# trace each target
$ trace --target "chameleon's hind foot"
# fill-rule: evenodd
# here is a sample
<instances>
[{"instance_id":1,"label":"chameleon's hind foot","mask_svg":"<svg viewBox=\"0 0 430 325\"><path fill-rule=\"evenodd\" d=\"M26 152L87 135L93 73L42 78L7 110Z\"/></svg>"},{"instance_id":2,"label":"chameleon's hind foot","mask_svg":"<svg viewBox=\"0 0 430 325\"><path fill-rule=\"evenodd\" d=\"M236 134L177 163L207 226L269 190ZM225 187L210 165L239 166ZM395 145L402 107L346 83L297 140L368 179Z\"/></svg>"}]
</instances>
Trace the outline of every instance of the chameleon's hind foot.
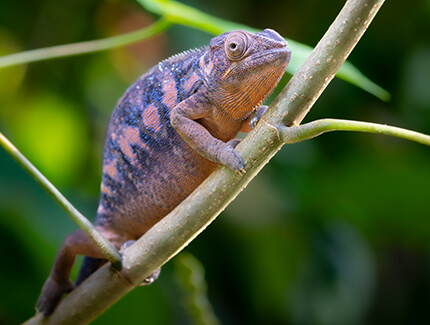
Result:
<instances>
[{"instance_id":1,"label":"chameleon's hind foot","mask_svg":"<svg viewBox=\"0 0 430 325\"><path fill-rule=\"evenodd\" d=\"M46 316L50 315L54 310L63 294L70 292L74 287L73 283L70 281L63 283L59 283L55 281L49 276L43 287L40 295L38 300L36 304L36 310Z\"/></svg>"}]
</instances>

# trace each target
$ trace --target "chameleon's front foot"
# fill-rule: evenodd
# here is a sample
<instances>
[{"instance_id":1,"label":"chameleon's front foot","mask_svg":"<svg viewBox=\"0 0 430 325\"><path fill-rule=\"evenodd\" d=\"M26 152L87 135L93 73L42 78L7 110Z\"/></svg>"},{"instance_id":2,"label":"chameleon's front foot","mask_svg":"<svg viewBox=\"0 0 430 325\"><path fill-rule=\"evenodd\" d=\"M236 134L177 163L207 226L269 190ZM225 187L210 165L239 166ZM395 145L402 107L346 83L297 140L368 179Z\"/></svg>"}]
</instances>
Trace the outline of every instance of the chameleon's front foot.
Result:
<instances>
[{"instance_id":1,"label":"chameleon's front foot","mask_svg":"<svg viewBox=\"0 0 430 325\"><path fill-rule=\"evenodd\" d=\"M52 279L51 275L46 281L42 289L41 293L37 302L36 307L37 311L41 313L46 316L52 314L59 301L63 294L70 292L74 287L73 283L69 280L64 283L59 283Z\"/></svg>"},{"instance_id":2,"label":"chameleon's front foot","mask_svg":"<svg viewBox=\"0 0 430 325\"><path fill-rule=\"evenodd\" d=\"M234 171L239 175L243 175L246 172L244 168L244 164L241 158L234 149L232 145L236 146L238 142L234 142L234 143L230 141L218 152L217 159L220 163L227 166ZM231 140L234 141L236 140Z\"/></svg>"}]
</instances>

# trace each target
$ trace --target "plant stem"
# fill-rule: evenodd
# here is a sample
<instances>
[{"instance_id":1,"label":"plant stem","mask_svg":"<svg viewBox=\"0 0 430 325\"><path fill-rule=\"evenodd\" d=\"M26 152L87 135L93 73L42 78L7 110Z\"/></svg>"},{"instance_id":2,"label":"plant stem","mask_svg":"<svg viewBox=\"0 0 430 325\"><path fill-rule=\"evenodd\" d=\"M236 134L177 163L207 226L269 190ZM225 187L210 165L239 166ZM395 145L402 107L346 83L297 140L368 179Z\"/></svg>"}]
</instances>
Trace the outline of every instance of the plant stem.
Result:
<instances>
[{"instance_id":1,"label":"plant stem","mask_svg":"<svg viewBox=\"0 0 430 325\"><path fill-rule=\"evenodd\" d=\"M142 29L121 35L98 40L89 41L56 46L49 47L26 51L0 57L0 68L26 63L45 60L94 52L110 49L116 47L122 46L149 38L167 29L172 24L162 18L155 23Z\"/></svg>"},{"instance_id":2,"label":"plant stem","mask_svg":"<svg viewBox=\"0 0 430 325\"><path fill-rule=\"evenodd\" d=\"M353 131L380 134L397 137L420 143L426 145L430 146L430 136L413 131L391 126L373 123L336 119L321 119L302 125L289 127L283 126L278 126L279 134L282 141L289 144L298 142L316 137L326 132L335 131Z\"/></svg>"},{"instance_id":3,"label":"plant stem","mask_svg":"<svg viewBox=\"0 0 430 325\"><path fill-rule=\"evenodd\" d=\"M121 256L114 246L99 232L94 227L88 219L87 219L81 214L74 207L54 186L17 148L0 132L0 144L6 151L9 154L52 196L55 200L72 218L85 232L103 254L113 265L116 269L121 269L122 265Z\"/></svg>"}]
</instances>

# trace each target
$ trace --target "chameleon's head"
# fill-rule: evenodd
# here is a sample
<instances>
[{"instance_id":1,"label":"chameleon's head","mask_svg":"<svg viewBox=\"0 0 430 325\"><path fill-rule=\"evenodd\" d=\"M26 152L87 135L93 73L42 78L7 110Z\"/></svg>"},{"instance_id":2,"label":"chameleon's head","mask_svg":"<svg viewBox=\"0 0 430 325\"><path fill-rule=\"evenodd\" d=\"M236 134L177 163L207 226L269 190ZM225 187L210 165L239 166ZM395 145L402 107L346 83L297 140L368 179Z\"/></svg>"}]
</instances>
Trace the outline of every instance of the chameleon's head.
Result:
<instances>
[{"instance_id":1,"label":"chameleon's head","mask_svg":"<svg viewBox=\"0 0 430 325\"><path fill-rule=\"evenodd\" d=\"M244 117L263 101L272 91L284 73L291 56L291 52L287 47L287 42L276 32L270 29L253 34L245 31L236 31L225 33L211 40L209 51L208 65L206 69L211 96L215 104L235 119Z\"/></svg>"}]
</instances>

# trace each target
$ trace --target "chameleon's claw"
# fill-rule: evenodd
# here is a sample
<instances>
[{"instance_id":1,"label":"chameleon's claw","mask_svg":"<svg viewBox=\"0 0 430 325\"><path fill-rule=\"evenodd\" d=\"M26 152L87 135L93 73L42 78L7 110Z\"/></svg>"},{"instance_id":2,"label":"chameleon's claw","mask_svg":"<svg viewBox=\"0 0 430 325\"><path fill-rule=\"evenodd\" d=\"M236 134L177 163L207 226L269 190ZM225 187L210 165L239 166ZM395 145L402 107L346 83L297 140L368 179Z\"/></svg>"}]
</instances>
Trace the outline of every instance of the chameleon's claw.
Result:
<instances>
[{"instance_id":1,"label":"chameleon's claw","mask_svg":"<svg viewBox=\"0 0 430 325\"><path fill-rule=\"evenodd\" d=\"M237 175L242 176L246 173L245 169L244 168L244 164L241 158L234 149L241 141L241 139L232 139L226 143L227 145L221 152L220 157L219 155L219 160L222 164L227 166L234 171Z\"/></svg>"},{"instance_id":2,"label":"chameleon's claw","mask_svg":"<svg viewBox=\"0 0 430 325\"><path fill-rule=\"evenodd\" d=\"M259 121L264 113L265 113L268 107L269 106L263 105L261 105L254 111L249 120L249 127L252 129L256 126Z\"/></svg>"},{"instance_id":3,"label":"chameleon's claw","mask_svg":"<svg viewBox=\"0 0 430 325\"><path fill-rule=\"evenodd\" d=\"M158 268L157 270L153 272L153 273L143 280L140 286L144 286L152 284L155 280L157 280L161 272L161 268Z\"/></svg>"},{"instance_id":4,"label":"chameleon's claw","mask_svg":"<svg viewBox=\"0 0 430 325\"><path fill-rule=\"evenodd\" d=\"M233 139L229 141L226 143L234 148L236 148L236 147L241 141L241 139Z\"/></svg>"},{"instance_id":5,"label":"chameleon's claw","mask_svg":"<svg viewBox=\"0 0 430 325\"><path fill-rule=\"evenodd\" d=\"M121 254L125 249L126 249L132 245L137 241L133 240L128 240L130 241L125 241L127 242L123 243L120 249Z\"/></svg>"},{"instance_id":6,"label":"chameleon's claw","mask_svg":"<svg viewBox=\"0 0 430 325\"><path fill-rule=\"evenodd\" d=\"M236 174L240 176L243 176L246 172L247 171L243 168L238 168L240 169L236 170Z\"/></svg>"},{"instance_id":7,"label":"chameleon's claw","mask_svg":"<svg viewBox=\"0 0 430 325\"><path fill-rule=\"evenodd\" d=\"M243 170L244 166L243 162L241 158L237 153L232 146L227 143L225 147L219 151L218 158L217 156L217 161L224 165L228 166L231 169L236 172Z\"/></svg>"}]
</instances>

